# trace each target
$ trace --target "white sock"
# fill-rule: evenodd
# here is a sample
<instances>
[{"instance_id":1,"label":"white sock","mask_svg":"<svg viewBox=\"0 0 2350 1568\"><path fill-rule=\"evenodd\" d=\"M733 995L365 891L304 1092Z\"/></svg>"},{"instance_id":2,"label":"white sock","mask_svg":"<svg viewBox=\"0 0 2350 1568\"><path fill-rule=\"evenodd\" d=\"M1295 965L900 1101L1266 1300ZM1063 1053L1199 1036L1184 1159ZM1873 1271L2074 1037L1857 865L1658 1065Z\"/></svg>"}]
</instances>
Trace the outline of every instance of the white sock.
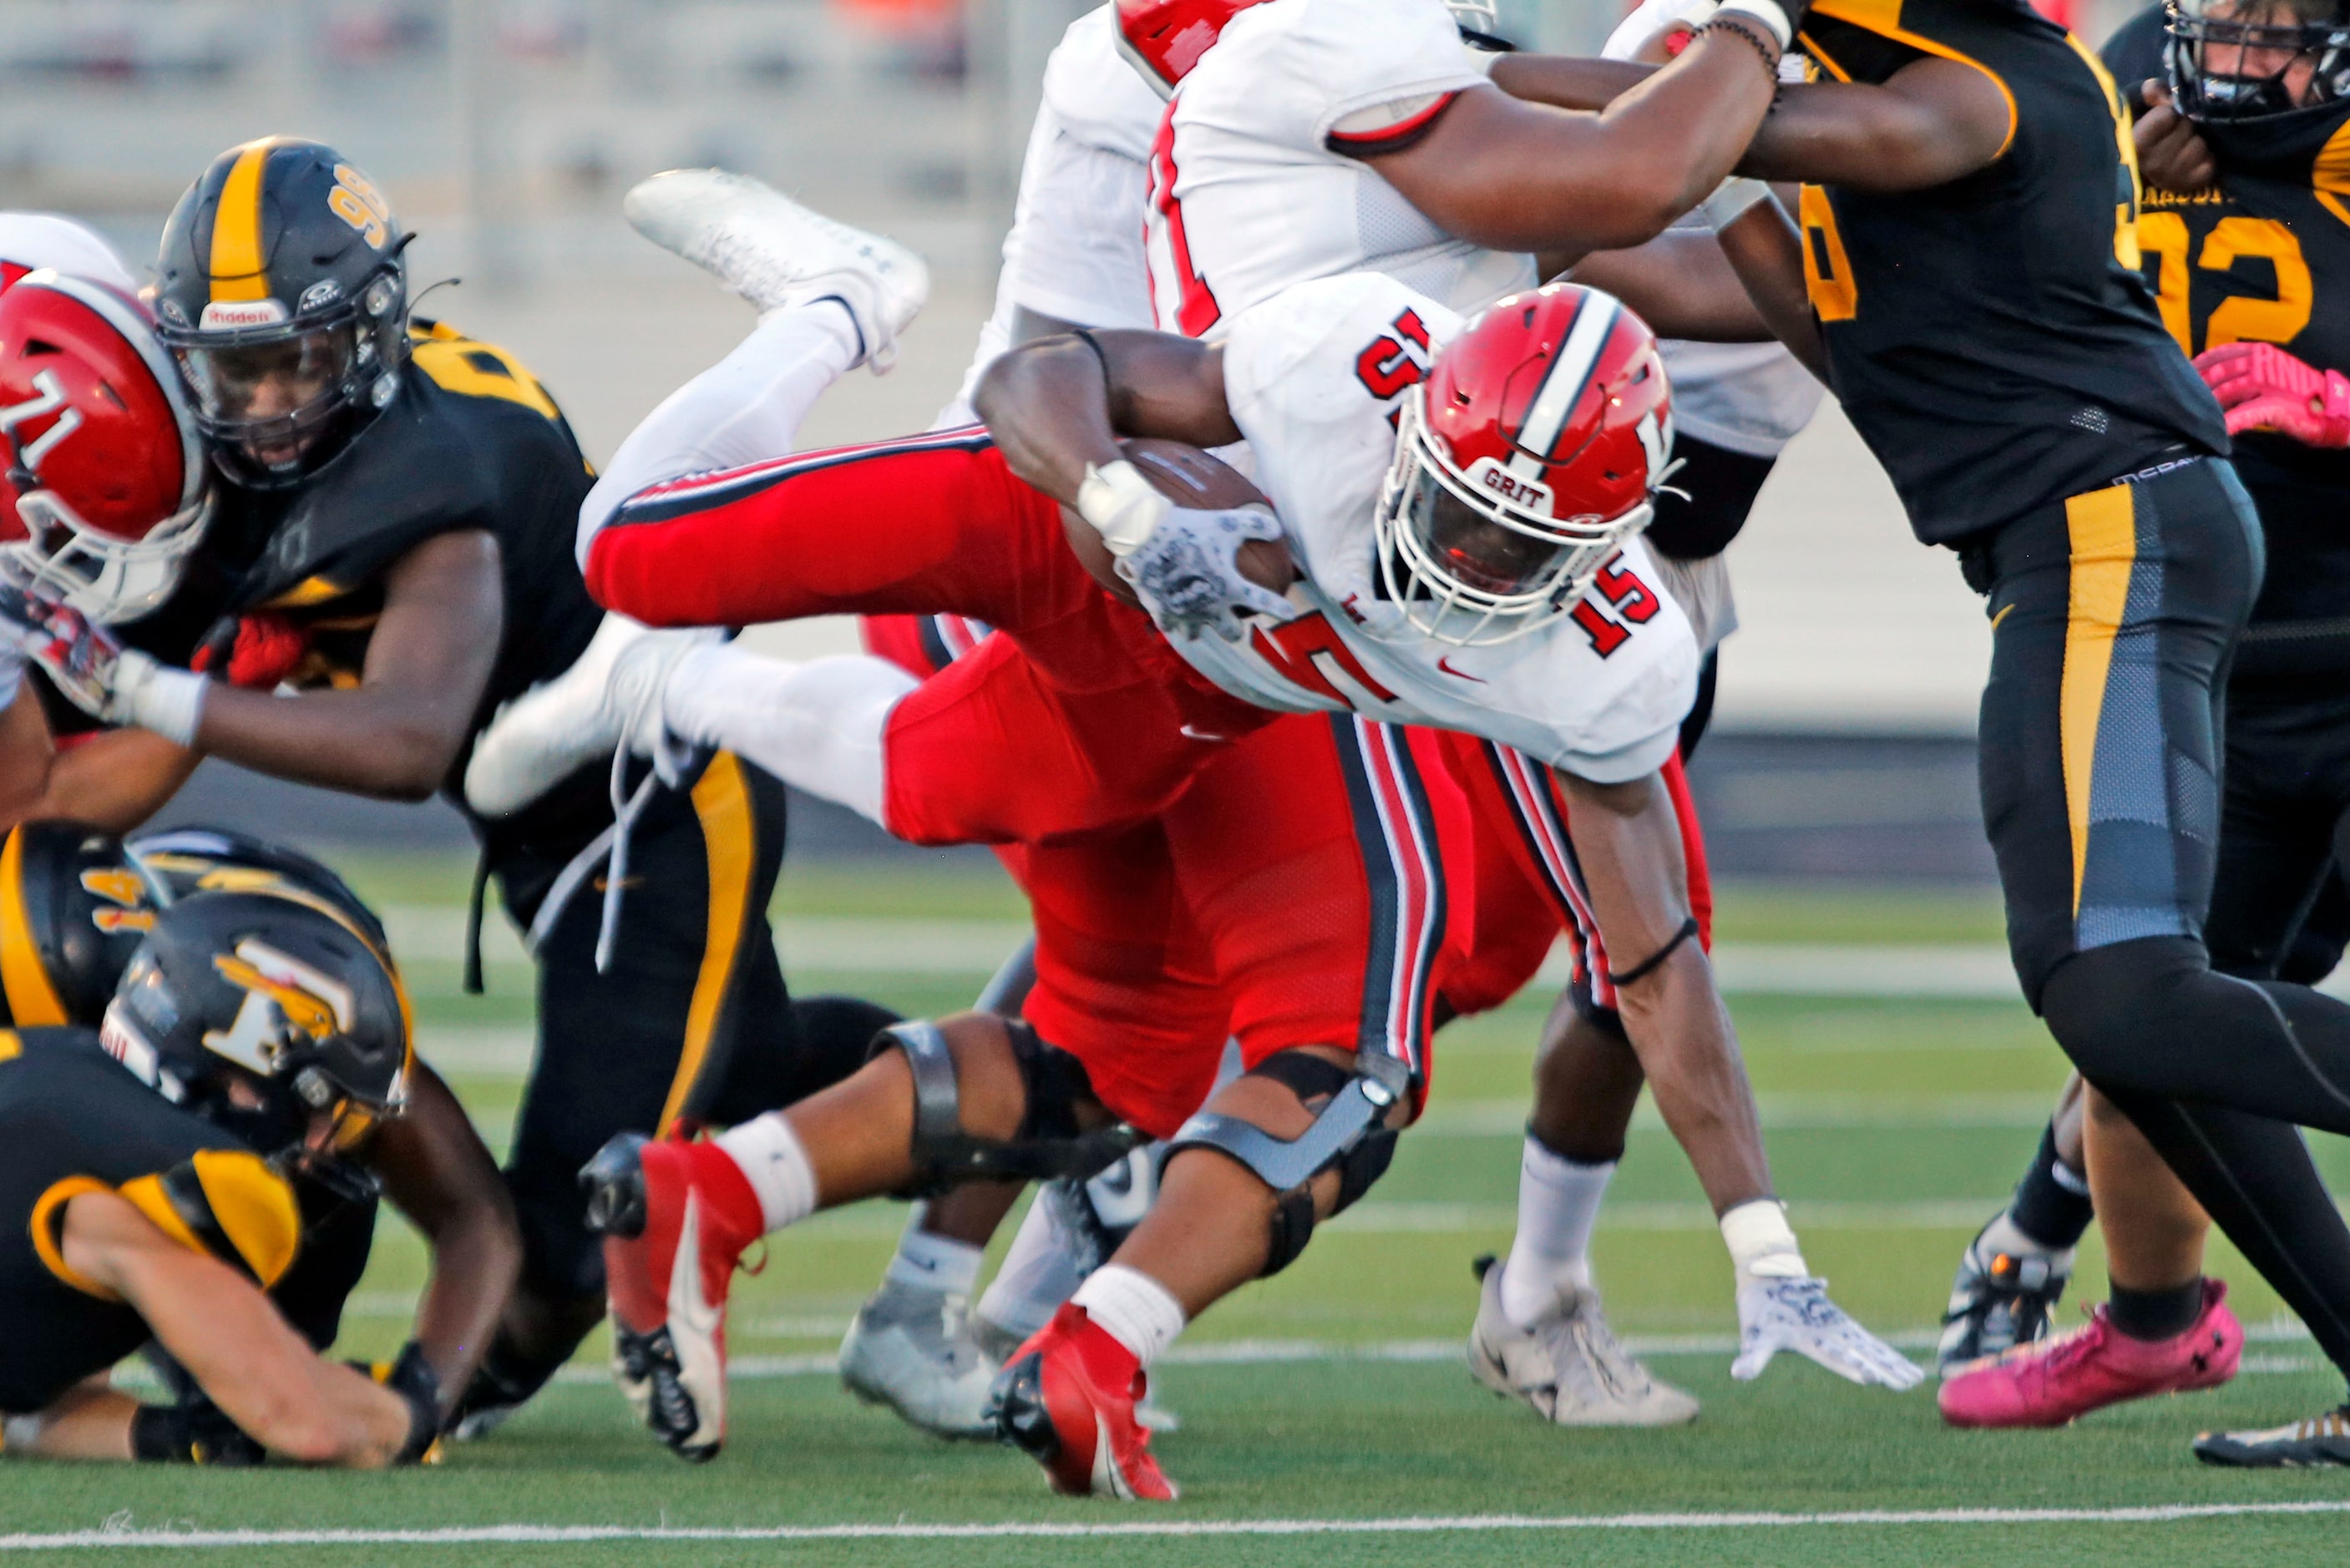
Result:
<instances>
[{"instance_id":1,"label":"white sock","mask_svg":"<svg viewBox=\"0 0 2350 1568\"><path fill-rule=\"evenodd\" d=\"M920 682L893 662L866 655L841 655L803 662L769 658L731 644L711 644L685 655L662 689L662 719L679 738L733 751L793 785L854 810L886 828L883 741L889 711Z\"/></svg>"},{"instance_id":2,"label":"white sock","mask_svg":"<svg viewBox=\"0 0 2350 1568\"><path fill-rule=\"evenodd\" d=\"M1603 1197L1617 1168L1616 1161L1587 1165L1557 1154L1529 1135L1524 1141L1517 1210L1517 1229L1498 1292L1504 1314L1520 1328L1529 1328L1554 1309L1560 1285L1590 1286L1589 1246Z\"/></svg>"},{"instance_id":3,"label":"white sock","mask_svg":"<svg viewBox=\"0 0 2350 1568\"><path fill-rule=\"evenodd\" d=\"M714 1143L735 1161L760 1200L765 1231L772 1232L808 1217L818 1206L816 1179L803 1143L781 1113L766 1113L719 1135Z\"/></svg>"},{"instance_id":4,"label":"white sock","mask_svg":"<svg viewBox=\"0 0 2350 1568\"><path fill-rule=\"evenodd\" d=\"M845 308L830 302L814 302L771 310L729 356L670 395L625 439L580 506L578 545L582 565L592 537L627 499L649 486L691 474L733 468L789 454L795 447L798 428L814 401L859 358L860 338Z\"/></svg>"},{"instance_id":5,"label":"white sock","mask_svg":"<svg viewBox=\"0 0 2350 1568\"><path fill-rule=\"evenodd\" d=\"M1159 1282L1134 1269L1112 1263L1097 1270L1075 1293L1071 1302L1086 1310L1091 1319L1137 1356L1141 1367L1148 1369L1185 1327L1186 1316L1180 1303Z\"/></svg>"},{"instance_id":6,"label":"white sock","mask_svg":"<svg viewBox=\"0 0 2350 1568\"><path fill-rule=\"evenodd\" d=\"M1055 1206L1040 1199L1032 1201L998 1271L978 1303L977 1313L993 1324L1024 1340L1042 1329L1083 1281L1071 1241L1055 1217Z\"/></svg>"},{"instance_id":7,"label":"white sock","mask_svg":"<svg viewBox=\"0 0 2350 1568\"><path fill-rule=\"evenodd\" d=\"M974 1289L983 1257L983 1248L924 1231L925 1206L917 1205L885 1274L892 1282L967 1298Z\"/></svg>"},{"instance_id":8,"label":"white sock","mask_svg":"<svg viewBox=\"0 0 2350 1568\"><path fill-rule=\"evenodd\" d=\"M1721 1216L1719 1226L1742 1282L1747 1279L1802 1278L1809 1273L1795 1236L1786 1220L1783 1204L1773 1199L1760 1199L1736 1206Z\"/></svg>"}]
</instances>

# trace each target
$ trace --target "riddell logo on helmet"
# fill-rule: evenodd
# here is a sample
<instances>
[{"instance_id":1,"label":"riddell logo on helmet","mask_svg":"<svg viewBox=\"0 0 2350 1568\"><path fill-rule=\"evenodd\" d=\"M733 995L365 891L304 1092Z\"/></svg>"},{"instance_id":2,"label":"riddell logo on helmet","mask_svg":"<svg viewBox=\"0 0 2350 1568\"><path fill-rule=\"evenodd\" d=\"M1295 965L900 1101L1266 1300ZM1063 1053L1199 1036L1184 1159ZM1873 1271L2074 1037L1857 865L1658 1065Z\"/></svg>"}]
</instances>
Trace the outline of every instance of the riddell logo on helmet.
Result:
<instances>
[{"instance_id":1,"label":"riddell logo on helmet","mask_svg":"<svg viewBox=\"0 0 2350 1568\"><path fill-rule=\"evenodd\" d=\"M1548 487L1513 473L1498 460L1489 456L1478 460L1469 470L1469 478L1475 483L1517 509L1549 515L1553 509L1553 496Z\"/></svg>"},{"instance_id":2,"label":"riddell logo on helmet","mask_svg":"<svg viewBox=\"0 0 2350 1568\"><path fill-rule=\"evenodd\" d=\"M282 303L273 298L253 301L227 302L215 301L207 304L200 317L199 328L205 330L227 330L272 325L286 320L289 313Z\"/></svg>"}]
</instances>

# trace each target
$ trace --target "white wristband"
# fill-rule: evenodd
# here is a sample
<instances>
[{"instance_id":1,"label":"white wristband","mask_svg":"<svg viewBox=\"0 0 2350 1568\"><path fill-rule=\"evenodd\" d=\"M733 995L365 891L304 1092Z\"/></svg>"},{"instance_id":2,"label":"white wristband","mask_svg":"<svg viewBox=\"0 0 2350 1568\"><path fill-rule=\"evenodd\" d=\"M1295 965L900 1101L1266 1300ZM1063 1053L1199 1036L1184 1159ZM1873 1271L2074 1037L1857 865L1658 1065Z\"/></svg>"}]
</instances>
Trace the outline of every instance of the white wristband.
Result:
<instances>
[{"instance_id":1,"label":"white wristband","mask_svg":"<svg viewBox=\"0 0 2350 1568\"><path fill-rule=\"evenodd\" d=\"M1771 198L1772 192L1765 182L1743 177L1732 177L1724 180L1698 209L1714 233L1719 234L1734 223L1756 204Z\"/></svg>"},{"instance_id":2,"label":"white wristband","mask_svg":"<svg viewBox=\"0 0 2350 1568\"><path fill-rule=\"evenodd\" d=\"M4 710L14 702L22 689L24 673L27 661L26 656L21 649L14 645L0 645L0 710Z\"/></svg>"},{"instance_id":3,"label":"white wristband","mask_svg":"<svg viewBox=\"0 0 2350 1568\"><path fill-rule=\"evenodd\" d=\"M1122 559L1142 545L1171 508L1171 503L1158 492L1130 462L1120 460L1102 467L1089 464L1076 498L1076 511L1099 533L1113 556Z\"/></svg>"},{"instance_id":4,"label":"white wristband","mask_svg":"<svg viewBox=\"0 0 2350 1568\"><path fill-rule=\"evenodd\" d=\"M1783 54L1793 42L1794 29L1787 12L1774 0L1728 0L1715 16L1742 15L1761 23L1776 41Z\"/></svg>"},{"instance_id":5,"label":"white wristband","mask_svg":"<svg viewBox=\"0 0 2350 1568\"><path fill-rule=\"evenodd\" d=\"M1796 1237L1785 1219L1783 1205L1775 1199L1762 1199L1740 1204L1720 1216L1720 1231L1740 1272L1760 1278L1800 1278L1808 1273Z\"/></svg>"},{"instance_id":6,"label":"white wristband","mask_svg":"<svg viewBox=\"0 0 2350 1568\"><path fill-rule=\"evenodd\" d=\"M115 701L110 705L120 718L184 747L193 745L209 682L204 676L166 667L134 649L125 649L118 658L115 672Z\"/></svg>"}]
</instances>

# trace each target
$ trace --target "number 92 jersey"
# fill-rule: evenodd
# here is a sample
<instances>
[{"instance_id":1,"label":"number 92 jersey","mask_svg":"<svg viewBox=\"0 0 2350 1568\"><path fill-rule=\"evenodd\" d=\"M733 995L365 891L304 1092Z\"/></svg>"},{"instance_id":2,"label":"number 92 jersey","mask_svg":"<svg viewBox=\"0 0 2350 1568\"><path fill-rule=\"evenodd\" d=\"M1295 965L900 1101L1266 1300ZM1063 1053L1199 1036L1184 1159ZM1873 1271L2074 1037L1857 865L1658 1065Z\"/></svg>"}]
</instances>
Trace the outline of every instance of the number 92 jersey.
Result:
<instances>
[{"instance_id":1,"label":"number 92 jersey","mask_svg":"<svg viewBox=\"0 0 2350 1568\"><path fill-rule=\"evenodd\" d=\"M1698 650L1682 611L1660 592L1640 542L1630 543L1575 609L1512 641L1471 649L1431 640L1413 629L1383 588L1374 535L1374 508L1394 450L1397 400L1427 373L1432 354L1464 325L1456 314L1383 274L1359 273L1290 287L1233 319L1222 345L1227 401L1253 454L1254 476L1282 518L1305 578L1290 594L1306 613L1283 627L1256 621L1237 645L1208 634L1173 646L1217 686L1259 706L1294 711L1351 710L1377 720L1466 732L1514 747L1547 764L1601 784L1637 779L1665 763L1694 696Z\"/></svg>"},{"instance_id":2,"label":"number 92 jersey","mask_svg":"<svg viewBox=\"0 0 2350 1568\"><path fill-rule=\"evenodd\" d=\"M2350 102L2200 128L2220 171L2216 187L2183 193L2146 185L2135 230L2143 266L2166 328L2189 356L2234 342L2272 342L2317 369L2350 372ZM2234 439L2235 463L2261 514L2271 558L2253 622L2334 622L2350 614L2350 535L2341 521L2350 496L2350 452L2313 449L2279 434L2251 431ZM2238 672L2272 669L2337 670L2350 666L2350 637L2319 635L2304 624L2293 636L2255 634L2239 649ZM2127 84L2162 76L2163 13L2158 6L2117 30L2103 55L2117 81Z\"/></svg>"}]
</instances>

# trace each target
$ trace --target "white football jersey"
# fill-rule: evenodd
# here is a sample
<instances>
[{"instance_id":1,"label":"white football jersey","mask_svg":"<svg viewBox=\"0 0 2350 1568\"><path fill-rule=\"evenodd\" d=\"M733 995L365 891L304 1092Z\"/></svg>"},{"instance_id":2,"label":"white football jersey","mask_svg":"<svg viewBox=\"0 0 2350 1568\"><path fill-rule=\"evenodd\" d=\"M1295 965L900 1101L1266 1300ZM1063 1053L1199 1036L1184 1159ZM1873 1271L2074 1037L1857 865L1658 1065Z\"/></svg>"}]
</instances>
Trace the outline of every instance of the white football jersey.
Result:
<instances>
[{"instance_id":1,"label":"white football jersey","mask_svg":"<svg viewBox=\"0 0 2350 1568\"><path fill-rule=\"evenodd\" d=\"M1179 86L1153 144L1147 229L1151 295L1159 328L1213 338L1243 312L1294 284L1359 271L1381 271L1464 315L1536 280L1531 256L1488 250L1446 235L1358 157L1333 150L1336 143L1367 152L1413 135L1460 91L1484 87L1484 74L1460 42L1457 24L1440 0L1269 0L1239 12Z\"/></svg>"},{"instance_id":2,"label":"white football jersey","mask_svg":"<svg viewBox=\"0 0 2350 1568\"><path fill-rule=\"evenodd\" d=\"M1083 326L1143 329L1153 327L1142 237L1149 149L1166 106L1117 50L1114 7L1106 5L1073 22L1047 60L1042 100L1024 158L1012 230L1006 234L994 306L962 387L932 428L946 428L973 422L969 399L986 366L1009 347L1014 310L1020 308Z\"/></svg>"},{"instance_id":3,"label":"white football jersey","mask_svg":"<svg viewBox=\"0 0 2350 1568\"><path fill-rule=\"evenodd\" d=\"M1719 344L1665 339L1659 346L1673 390L1674 424L1678 432L1746 456L1775 457L1811 421L1825 393L1822 385L1779 343ZM1686 18L1690 0L1647 0L1620 22L1603 49L1604 57L1632 60L1659 32ZM1781 65L1782 80L1802 82L1804 61L1800 52L1791 51ZM1703 218L1692 215L1676 227L1705 228Z\"/></svg>"},{"instance_id":4,"label":"white football jersey","mask_svg":"<svg viewBox=\"0 0 2350 1568\"><path fill-rule=\"evenodd\" d=\"M1227 400L1253 455L1256 479L1283 521L1305 577L1290 594L1305 613L1284 626L1254 619L1243 642L1227 643L1211 634L1170 643L1219 687L1257 705L1285 711L1353 711L1378 720L1468 732L1517 748L1538 761L1601 784L1637 779L1665 763L1694 698L1698 655L1687 619L1658 586L1647 553L1636 539L1601 572L1590 595L1573 610L1510 642L1466 649L1423 637L1380 592L1373 512L1395 444L1392 419L1403 389L1425 375L1433 352L1462 327L1460 316L1385 275L1363 273L1297 285L1230 322L1222 347Z\"/></svg>"}]
</instances>

